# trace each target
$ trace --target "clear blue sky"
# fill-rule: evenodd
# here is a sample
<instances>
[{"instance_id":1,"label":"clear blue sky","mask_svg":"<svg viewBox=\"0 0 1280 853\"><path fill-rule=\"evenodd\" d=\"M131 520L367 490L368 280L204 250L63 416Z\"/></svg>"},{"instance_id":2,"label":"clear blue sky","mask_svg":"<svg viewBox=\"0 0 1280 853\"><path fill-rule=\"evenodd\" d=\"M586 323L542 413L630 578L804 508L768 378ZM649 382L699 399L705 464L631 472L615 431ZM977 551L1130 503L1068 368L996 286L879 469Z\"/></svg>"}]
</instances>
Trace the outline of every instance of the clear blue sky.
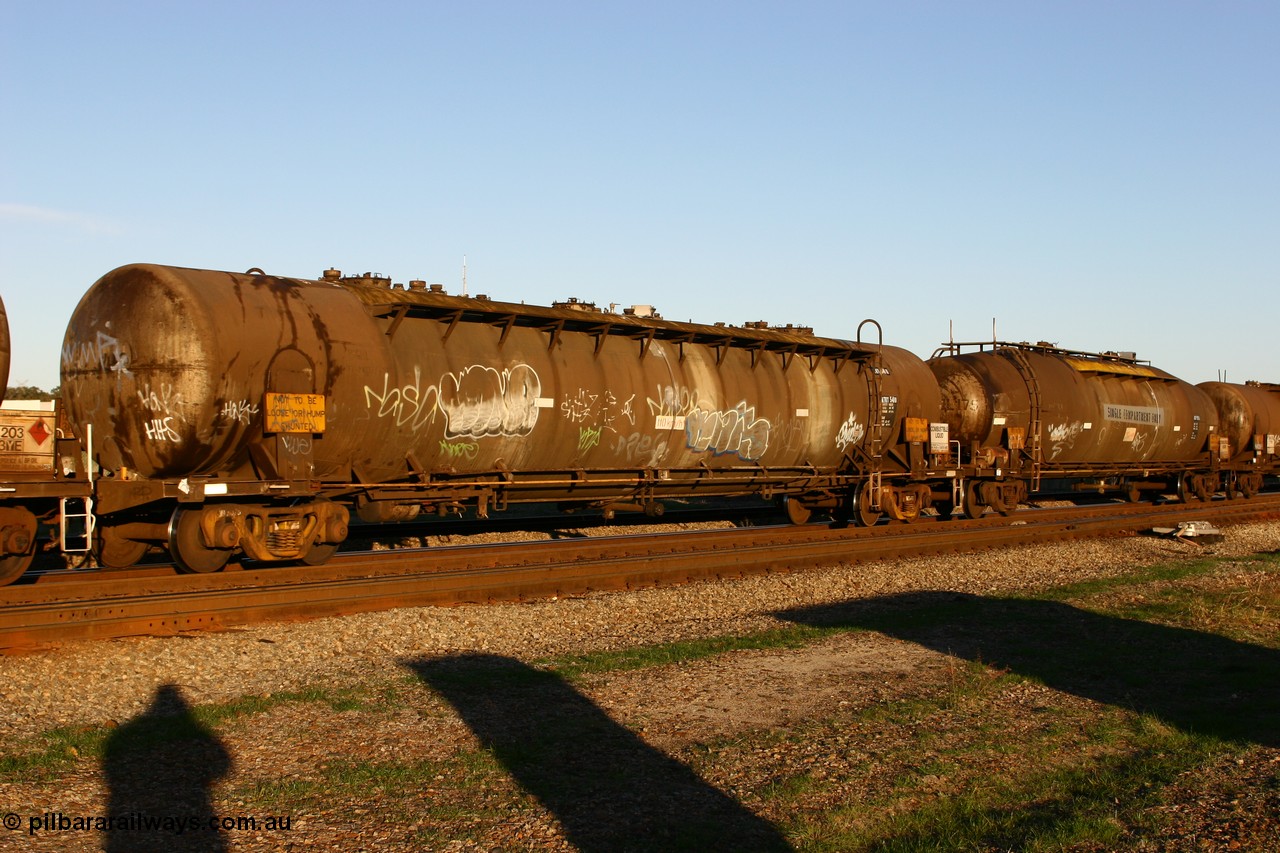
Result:
<instances>
[{"instance_id":1,"label":"clear blue sky","mask_svg":"<svg viewBox=\"0 0 1280 853\"><path fill-rule=\"evenodd\" d=\"M954 329L958 340L1000 338L1129 351L1187 379L1280 380L1277 304L1280 274L1280 5L1272 2L554 2L88 2L0 0L0 285L16 343L10 382L54 386L64 325L84 289L112 267L138 261L315 277L326 267L459 285L465 255L470 293L539 304L572 296L598 303L655 304L667 319L808 324L825 336L851 338L862 318L878 318L888 341L926 355Z\"/></svg>"}]
</instances>

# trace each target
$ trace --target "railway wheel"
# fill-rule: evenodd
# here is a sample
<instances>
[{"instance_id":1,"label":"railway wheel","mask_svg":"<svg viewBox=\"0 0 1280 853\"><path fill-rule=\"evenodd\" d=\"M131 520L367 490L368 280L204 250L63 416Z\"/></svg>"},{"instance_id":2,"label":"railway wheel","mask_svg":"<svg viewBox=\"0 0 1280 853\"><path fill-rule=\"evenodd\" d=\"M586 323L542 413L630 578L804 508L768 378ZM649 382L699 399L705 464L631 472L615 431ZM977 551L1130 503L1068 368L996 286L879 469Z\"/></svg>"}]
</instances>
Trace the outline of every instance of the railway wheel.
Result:
<instances>
[{"instance_id":1,"label":"railway wheel","mask_svg":"<svg viewBox=\"0 0 1280 853\"><path fill-rule=\"evenodd\" d=\"M0 552L6 555L0 558L0 586L14 582L25 573L33 561L36 550L38 525L35 516L24 508L2 508L0 512Z\"/></svg>"},{"instance_id":2,"label":"railway wheel","mask_svg":"<svg viewBox=\"0 0 1280 853\"><path fill-rule=\"evenodd\" d=\"M1261 475L1247 474L1240 477L1240 485L1241 495L1246 499L1250 499L1256 496L1260 490L1261 486Z\"/></svg>"},{"instance_id":3,"label":"railway wheel","mask_svg":"<svg viewBox=\"0 0 1280 853\"><path fill-rule=\"evenodd\" d=\"M1190 503L1193 497L1200 501L1207 501L1211 498L1204 476L1187 473L1180 478L1178 486L1178 496L1183 503Z\"/></svg>"},{"instance_id":4,"label":"railway wheel","mask_svg":"<svg viewBox=\"0 0 1280 853\"><path fill-rule=\"evenodd\" d=\"M858 489L855 506L855 514L858 521L862 526L872 527L878 522L883 514L881 510L874 509L872 505L872 490L865 484Z\"/></svg>"},{"instance_id":5,"label":"railway wheel","mask_svg":"<svg viewBox=\"0 0 1280 853\"><path fill-rule=\"evenodd\" d=\"M977 482L971 482L966 486L965 499L963 508L963 514L966 518L973 519L979 519L985 512L988 505L984 502L980 496L979 489L981 483Z\"/></svg>"},{"instance_id":6,"label":"railway wheel","mask_svg":"<svg viewBox=\"0 0 1280 853\"><path fill-rule=\"evenodd\" d=\"M796 499L789 496L784 499L785 508L788 519L795 525L803 525L808 523L811 519L813 514L813 510Z\"/></svg>"},{"instance_id":7,"label":"railway wheel","mask_svg":"<svg viewBox=\"0 0 1280 853\"><path fill-rule=\"evenodd\" d=\"M318 566L327 562L336 552L339 546L335 543L322 544L318 543L312 545L301 559L302 564L313 566Z\"/></svg>"},{"instance_id":8,"label":"railway wheel","mask_svg":"<svg viewBox=\"0 0 1280 853\"><path fill-rule=\"evenodd\" d=\"M30 566L34 558L34 546L30 553L6 556L0 559L0 587L15 581L23 575Z\"/></svg>"},{"instance_id":9,"label":"railway wheel","mask_svg":"<svg viewBox=\"0 0 1280 853\"><path fill-rule=\"evenodd\" d=\"M181 570L190 573L207 573L219 571L228 563L232 552L230 549L214 549L205 544L204 537L200 527L202 511L177 509L169 525L169 548L171 555Z\"/></svg>"},{"instance_id":10,"label":"railway wheel","mask_svg":"<svg viewBox=\"0 0 1280 853\"><path fill-rule=\"evenodd\" d=\"M1138 503L1141 499L1141 491L1136 483L1131 481L1125 484L1123 488L1123 495L1126 501L1130 503Z\"/></svg>"},{"instance_id":11,"label":"railway wheel","mask_svg":"<svg viewBox=\"0 0 1280 853\"><path fill-rule=\"evenodd\" d=\"M96 534L93 551L100 566L113 569L129 568L139 562L149 548L147 543L127 539L119 535L113 526L100 527Z\"/></svg>"}]
</instances>

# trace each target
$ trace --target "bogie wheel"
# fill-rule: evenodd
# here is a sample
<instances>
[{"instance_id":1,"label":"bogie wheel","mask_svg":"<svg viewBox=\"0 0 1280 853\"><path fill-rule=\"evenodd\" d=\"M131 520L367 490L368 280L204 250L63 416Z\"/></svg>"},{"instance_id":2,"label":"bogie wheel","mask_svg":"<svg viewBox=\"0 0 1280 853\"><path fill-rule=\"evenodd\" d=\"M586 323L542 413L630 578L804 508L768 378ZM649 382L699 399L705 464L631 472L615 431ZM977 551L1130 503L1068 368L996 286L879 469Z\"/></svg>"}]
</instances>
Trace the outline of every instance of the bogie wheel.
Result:
<instances>
[{"instance_id":1,"label":"bogie wheel","mask_svg":"<svg viewBox=\"0 0 1280 853\"><path fill-rule=\"evenodd\" d=\"M311 546L301 560L303 564L311 566L318 566L324 564L335 554L338 549L338 544L334 543L323 544L318 543Z\"/></svg>"},{"instance_id":2,"label":"bogie wheel","mask_svg":"<svg viewBox=\"0 0 1280 853\"><path fill-rule=\"evenodd\" d=\"M1246 476L1240 479L1240 488L1242 496L1246 499L1250 499L1256 496L1260 490L1258 480L1251 476Z\"/></svg>"},{"instance_id":3,"label":"bogie wheel","mask_svg":"<svg viewBox=\"0 0 1280 853\"><path fill-rule=\"evenodd\" d=\"M939 521L950 521L954 516L954 512L956 508L955 504L949 500L944 502L936 502L932 505L936 512Z\"/></svg>"},{"instance_id":4,"label":"bogie wheel","mask_svg":"<svg viewBox=\"0 0 1280 853\"><path fill-rule=\"evenodd\" d=\"M112 526L98 528L94 544L94 553L100 566L118 570L135 565L146 554L148 543L138 542L120 537Z\"/></svg>"},{"instance_id":5,"label":"bogie wheel","mask_svg":"<svg viewBox=\"0 0 1280 853\"><path fill-rule=\"evenodd\" d=\"M1180 502L1188 504L1195 495L1195 493L1191 483L1189 474L1184 474L1178 478L1177 487L1177 496Z\"/></svg>"},{"instance_id":6,"label":"bogie wheel","mask_svg":"<svg viewBox=\"0 0 1280 853\"><path fill-rule=\"evenodd\" d=\"M879 521L882 515L882 511L873 509L871 489L864 485L858 489L856 500L855 514L858 521L862 526L872 527Z\"/></svg>"},{"instance_id":7,"label":"bogie wheel","mask_svg":"<svg viewBox=\"0 0 1280 853\"><path fill-rule=\"evenodd\" d=\"M792 497L786 497L784 500L785 508L788 519L795 525L803 525L808 523L812 517L813 513L812 509L806 506L796 499Z\"/></svg>"},{"instance_id":8,"label":"bogie wheel","mask_svg":"<svg viewBox=\"0 0 1280 853\"><path fill-rule=\"evenodd\" d=\"M1123 495L1126 501L1130 503L1137 503L1141 501L1141 492L1136 483L1130 482L1124 485Z\"/></svg>"},{"instance_id":9,"label":"bogie wheel","mask_svg":"<svg viewBox=\"0 0 1280 853\"><path fill-rule=\"evenodd\" d=\"M27 571L34 559L34 542L30 553L6 556L0 559L0 586L4 586L17 580Z\"/></svg>"},{"instance_id":10,"label":"bogie wheel","mask_svg":"<svg viewBox=\"0 0 1280 853\"><path fill-rule=\"evenodd\" d=\"M979 483L970 483L966 488L965 500L963 508L963 513L966 518L973 519L979 519L985 512L987 506L979 496Z\"/></svg>"},{"instance_id":11,"label":"bogie wheel","mask_svg":"<svg viewBox=\"0 0 1280 853\"><path fill-rule=\"evenodd\" d=\"M177 509L169 525L169 548L171 555L181 570L190 573L207 573L219 571L226 565L231 556L231 550L213 549L206 545L200 529L201 512Z\"/></svg>"}]
</instances>

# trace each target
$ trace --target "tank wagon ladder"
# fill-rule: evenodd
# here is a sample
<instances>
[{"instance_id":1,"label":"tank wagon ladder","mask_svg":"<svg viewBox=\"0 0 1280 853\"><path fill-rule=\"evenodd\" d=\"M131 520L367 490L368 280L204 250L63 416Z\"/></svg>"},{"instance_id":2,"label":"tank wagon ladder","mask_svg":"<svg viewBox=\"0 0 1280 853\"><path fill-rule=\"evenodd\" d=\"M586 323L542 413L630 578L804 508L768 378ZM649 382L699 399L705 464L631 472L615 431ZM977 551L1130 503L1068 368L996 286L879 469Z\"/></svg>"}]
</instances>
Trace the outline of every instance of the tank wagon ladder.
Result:
<instances>
[{"instance_id":1,"label":"tank wagon ladder","mask_svg":"<svg viewBox=\"0 0 1280 853\"><path fill-rule=\"evenodd\" d=\"M92 457L93 437L92 425L87 425L85 433L87 451L85 455L85 475L88 488L84 496L61 497L59 501L59 545L62 552L82 554L92 551L96 520L93 495L94 479L93 475L94 465Z\"/></svg>"},{"instance_id":2,"label":"tank wagon ladder","mask_svg":"<svg viewBox=\"0 0 1280 853\"><path fill-rule=\"evenodd\" d=\"M1042 451L1041 430L1042 397L1038 380L1021 347L1011 346L1006 351L1017 368L1027 387L1029 396L1029 416L1025 450L1031 457L1031 492L1038 492L1041 484Z\"/></svg>"},{"instance_id":3,"label":"tank wagon ladder","mask_svg":"<svg viewBox=\"0 0 1280 853\"><path fill-rule=\"evenodd\" d=\"M880 336L876 349L862 364L867 382L869 407L868 416L867 447L862 451L869 462L868 480L863 488L869 491L866 508L877 513L883 510L881 495L883 486L881 463L884 426L881 393L881 380L882 362L879 348L883 346L883 333L878 322L868 318L858 325L857 341L860 345L862 328L869 323L875 326Z\"/></svg>"}]
</instances>

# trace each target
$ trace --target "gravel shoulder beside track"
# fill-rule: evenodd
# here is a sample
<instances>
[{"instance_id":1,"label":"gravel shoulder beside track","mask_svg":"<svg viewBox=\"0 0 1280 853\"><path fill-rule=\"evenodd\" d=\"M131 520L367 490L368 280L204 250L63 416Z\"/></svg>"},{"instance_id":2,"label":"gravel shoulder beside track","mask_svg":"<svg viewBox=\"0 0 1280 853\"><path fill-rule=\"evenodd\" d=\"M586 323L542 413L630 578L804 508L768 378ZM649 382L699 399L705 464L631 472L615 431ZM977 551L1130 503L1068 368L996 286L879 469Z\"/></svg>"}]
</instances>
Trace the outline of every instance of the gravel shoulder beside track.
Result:
<instances>
[{"instance_id":1,"label":"gravel shoulder beside track","mask_svg":"<svg viewBox=\"0 0 1280 853\"><path fill-rule=\"evenodd\" d=\"M75 643L52 651L0 659L0 738L26 735L55 726L125 720L145 710L161 684L178 684L189 702L199 703L291 689L313 684L363 683L369 675L407 658L477 652L528 659L770 629L788 624L771 615L782 610L911 591L936 590L988 594L1038 589L1114 574L1127 568L1201 553L1228 556L1280 550L1280 524L1252 524L1232 527L1224 541L1204 547L1163 538L1140 536L1028 546L990 552L844 565L665 588L594 594L556 600L450 608L413 608L296 623L274 623L221 633Z\"/></svg>"},{"instance_id":2,"label":"gravel shoulder beside track","mask_svg":"<svg viewBox=\"0 0 1280 853\"><path fill-rule=\"evenodd\" d=\"M792 625L774 614L798 608L914 591L943 590L991 597L1120 574L1134 566L1204 555L1235 556L1280 551L1280 524L1230 526L1223 541L1206 547L1147 535L1049 544L982 553L845 565L708 583L517 604L400 610L290 624L270 624L225 633L84 643L29 656L0 658L0 735L10 742L59 725L126 723L149 708L163 685L176 685L190 705L312 686L374 685L406 676L408 663L459 654L501 655L527 662L546 657L759 631ZM682 667L661 667L588 679L585 692L592 702L660 750L675 752L693 742L730 737L738 730L788 726L836 706L867 705L910 694L915 683L936 682L946 657L901 640L861 633L832 638L797 650L731 653ZM352 730L343 716L314 703L282 706L222 734L240 778L304 776L334 756L443 758L476 738L439 698L429 697L418 707L384 720L375 730ZM0 806L17 811L55 810L105 814L105 784L100 769L83 760L77 770L53 783L0 785ZM271 839L237 841L237 849L414 849L403 840L405 827L371 826L349 835L332 816L311 815L283 847ZM546 819L527 816L511 824L509 837L488 839L494 849L573 849ZM722 789L751 790L751 762L747 756L733 778L708 780ZM96 849L92 838L46 838L37 849ZM1010 697L1034 707L1035 695Z\"/></svg>"}]
</instances>

